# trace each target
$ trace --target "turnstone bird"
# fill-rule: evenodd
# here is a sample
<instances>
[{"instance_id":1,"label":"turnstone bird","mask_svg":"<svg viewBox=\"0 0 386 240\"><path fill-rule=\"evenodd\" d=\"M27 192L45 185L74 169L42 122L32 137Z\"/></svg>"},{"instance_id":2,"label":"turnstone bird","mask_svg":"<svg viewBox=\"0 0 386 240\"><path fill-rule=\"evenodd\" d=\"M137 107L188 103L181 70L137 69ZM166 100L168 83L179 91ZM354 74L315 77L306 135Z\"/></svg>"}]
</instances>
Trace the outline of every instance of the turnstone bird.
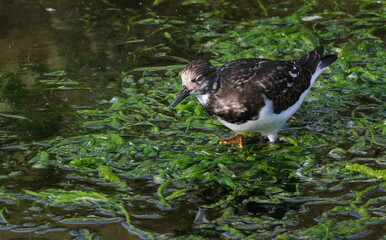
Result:
<instances>
[{"instance_id":1,"label":"turnstone bird","mask_svg":"<svg viewBox=\"0 0 386 240\"><path fill-rule=\"evenodd\" d=\"M270 142L275 142L277 138L277 133L287 120L297 111L319 74L328 66L338 59L338 55L334 54L323 56L324 46L319 46L297 60L283 61L278 61L259 58L249 58L236 60L226 63L217 70L210 62L203 60L195 60L189 63L181 72L182 88L171 106L174 107L189 95L195 95L207 113L238 134L226 140L220 141L220 145L236 142L242 147L242 136L238 133L245 132L259 132L269 138Z\"/></svg>"}]
</instances>

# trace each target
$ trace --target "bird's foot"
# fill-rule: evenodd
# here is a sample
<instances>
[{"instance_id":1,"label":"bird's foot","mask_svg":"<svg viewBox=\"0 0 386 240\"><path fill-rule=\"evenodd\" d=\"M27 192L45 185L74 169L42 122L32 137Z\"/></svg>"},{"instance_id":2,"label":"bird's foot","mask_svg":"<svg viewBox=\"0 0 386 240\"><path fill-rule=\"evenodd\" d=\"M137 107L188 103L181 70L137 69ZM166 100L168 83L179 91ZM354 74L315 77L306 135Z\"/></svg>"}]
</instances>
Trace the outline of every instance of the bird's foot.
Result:
<instances>
[{"instance_id":1,"label":"bird's foot","mask_svg":"<svg viewBox=\"0 0 386 240\"><path fill-rule=\"evenodd\" d=\"M227 144L238 143L238 146L241 148L243 148L243 139L242 135L238 134L235 135L228 139L220 141L219 144Z\"/></svg>"}]
</instances>

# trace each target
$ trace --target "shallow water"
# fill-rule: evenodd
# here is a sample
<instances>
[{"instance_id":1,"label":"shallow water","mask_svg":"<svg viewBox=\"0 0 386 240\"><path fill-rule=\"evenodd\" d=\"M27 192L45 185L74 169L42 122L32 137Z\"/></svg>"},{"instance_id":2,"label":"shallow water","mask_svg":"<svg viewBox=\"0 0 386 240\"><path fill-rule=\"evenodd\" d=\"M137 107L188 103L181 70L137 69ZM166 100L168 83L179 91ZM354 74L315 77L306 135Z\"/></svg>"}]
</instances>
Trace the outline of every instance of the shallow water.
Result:
<instances>
[{"instance_id":1,"label":"shallow water","mask_svg":"<svg viewBox=\"0 0 386 240\"><path fill-rule=\"evenodd\" d=\"M0 90L0 239L6 239L134 239L195 238L308 239L380 239L386 234L385 191L385 79L384 23L382 12L386 7L383 2L369 1L310 1L238 1L237 5L229 1L208 2L204 1L102 1L0 1ZM179 71L188 61L198 58L210 59L216 65L242 57L264 57L274 59L292 59L320 44L325 45L328 52L340 52L340 59L321 75L302 107L281 132L281 141L271 147L258 136L248 136L245 149L217 145L217 141L233 133L204 113L200 105L192 98L183 102L173 111L169 107L180 86Z\"/></svg>"}]
</instances>

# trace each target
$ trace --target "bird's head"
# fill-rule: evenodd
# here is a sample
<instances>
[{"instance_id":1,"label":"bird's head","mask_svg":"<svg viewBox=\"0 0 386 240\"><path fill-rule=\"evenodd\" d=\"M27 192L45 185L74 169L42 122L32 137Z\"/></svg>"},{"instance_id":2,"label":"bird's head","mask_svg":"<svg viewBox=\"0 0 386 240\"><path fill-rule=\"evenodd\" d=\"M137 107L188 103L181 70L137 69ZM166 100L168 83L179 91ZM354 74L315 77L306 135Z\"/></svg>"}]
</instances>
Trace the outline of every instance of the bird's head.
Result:
<instances>
[{"instance_id":1,"label":"bird's head","mask_svg":"<svg viewBox=\"0 0 386 240\"><path fill-rule=\"evenodd\" d=\"M173 102L171 106L173 108L184 99L190 95L201 95L207 93L209 86L209 81L211 80L209 76L217 70L212 64L207 61L203 60L194 60L188 64L181 72L182 83L182 87L176 98Z\"/></svg>"}]
</instances>

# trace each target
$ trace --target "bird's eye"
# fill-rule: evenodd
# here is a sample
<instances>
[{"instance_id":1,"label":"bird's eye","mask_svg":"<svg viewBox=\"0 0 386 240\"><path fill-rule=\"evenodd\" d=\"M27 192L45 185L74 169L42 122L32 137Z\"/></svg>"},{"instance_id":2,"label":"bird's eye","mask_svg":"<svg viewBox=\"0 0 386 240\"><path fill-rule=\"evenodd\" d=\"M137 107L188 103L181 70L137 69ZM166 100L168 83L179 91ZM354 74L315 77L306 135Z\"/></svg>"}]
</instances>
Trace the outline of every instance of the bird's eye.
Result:
<instances>
[{"instance_id":1,"label":"bird's eye","mask_svg":"<svg viewBox=\"0 0 386 240\"><path fill-rule=\"evenodd\" d=\"M196 77L195 81L199 81L203 80L203 75L200 75Z\"/></svg>"}]
</instances>

